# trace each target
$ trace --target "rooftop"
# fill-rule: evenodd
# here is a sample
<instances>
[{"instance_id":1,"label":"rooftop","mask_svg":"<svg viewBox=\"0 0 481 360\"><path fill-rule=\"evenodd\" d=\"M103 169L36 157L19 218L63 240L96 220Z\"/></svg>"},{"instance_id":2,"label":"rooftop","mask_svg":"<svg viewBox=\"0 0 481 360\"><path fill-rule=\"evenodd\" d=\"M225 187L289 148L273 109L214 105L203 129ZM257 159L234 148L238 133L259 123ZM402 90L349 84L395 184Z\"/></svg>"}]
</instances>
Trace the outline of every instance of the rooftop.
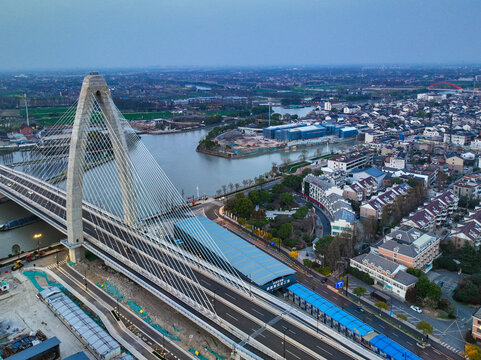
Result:
<instances>
[{"instance_id":1,"label":"rooftop","mask_svg":"<svg viewBox=\"0 0 481 360\"><path fill-rule=\"evenodd\" d=\"M174 225L183 231L219 256L225 257L231 266L249 278L258 285L262 286L280 277L296 274L294 270L275 259L236 235L217 224L204 216L194 218L189 218L176 222ZM198 234L205 231L208 233L217 246L212 249L204 235L203 237ZM192 221L196 219L199 221Z\"/></svg>"}]
</instances>

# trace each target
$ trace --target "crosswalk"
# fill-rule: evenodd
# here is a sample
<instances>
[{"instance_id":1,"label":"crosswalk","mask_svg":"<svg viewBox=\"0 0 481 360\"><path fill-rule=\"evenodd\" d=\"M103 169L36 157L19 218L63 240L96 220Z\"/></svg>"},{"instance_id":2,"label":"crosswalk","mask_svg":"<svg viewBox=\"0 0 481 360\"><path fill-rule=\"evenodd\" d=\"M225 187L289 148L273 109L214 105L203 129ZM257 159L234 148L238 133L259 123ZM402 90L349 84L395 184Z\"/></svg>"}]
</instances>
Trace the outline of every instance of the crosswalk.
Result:
<instances>
[{"instance_id":1,"label":"crosswalk","mask_svg":"<svg viewBox=\"0 0 481 360\"><path fill-rule=\"evenodd\" d=\"M458 355L462 355L462 351L459 350L448 344L444 342L443 342L440 344L453 352L457 353Z\"/></svg>"},{"instance_id":2,"label":"crosswalk","mask_svg":"<svg viewBox=\"0 0 481 360\"><path fill-rule=\"evenodd\" d=\"M49 269L58 268L56 267L61 266L67 262L67 260L63 260L58 262L58 266L57 263L53 263L47 266L46 268Z\"/></svg>"}]
</instances>

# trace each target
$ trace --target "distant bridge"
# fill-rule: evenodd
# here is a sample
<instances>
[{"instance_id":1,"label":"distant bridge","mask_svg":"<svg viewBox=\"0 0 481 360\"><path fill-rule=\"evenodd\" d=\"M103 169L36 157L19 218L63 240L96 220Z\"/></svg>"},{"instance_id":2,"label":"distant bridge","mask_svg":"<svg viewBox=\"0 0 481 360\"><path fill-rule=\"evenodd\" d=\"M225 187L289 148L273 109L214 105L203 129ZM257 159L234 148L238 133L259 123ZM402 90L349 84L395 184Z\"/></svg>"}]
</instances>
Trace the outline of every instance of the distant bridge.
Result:
<instances>
[{"instance_id":1,"label":"distant bridge","mask_svg":"<svg viewBox=\"0 0 481 360\"><path fill-rule=\"evenodd\" d=\"M463 89L459 86L455 84L448 82L436 82L438 83L431 84L431 85L427 87L427 89L431 89L436 86L439 85L448 85L457 89L457 90L461 90Z\"/></svg>"}]
</instances>

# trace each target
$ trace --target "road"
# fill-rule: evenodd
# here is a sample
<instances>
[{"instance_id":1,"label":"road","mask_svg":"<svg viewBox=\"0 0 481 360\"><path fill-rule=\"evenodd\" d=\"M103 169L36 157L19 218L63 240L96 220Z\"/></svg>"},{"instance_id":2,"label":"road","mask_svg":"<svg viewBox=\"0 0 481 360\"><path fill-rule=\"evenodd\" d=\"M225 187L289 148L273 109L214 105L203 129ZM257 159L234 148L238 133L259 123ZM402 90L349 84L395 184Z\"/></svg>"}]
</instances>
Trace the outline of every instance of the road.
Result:
<instances>
[{"instance_id":1,"label":"road","mask_svg":"<svg viewBox=\"0 0 481 360\"><path fill-rule=\"evenodd\" d=\"M358 311L358 305L346 298L329 289L327 285L322 283L322 275L315 278L308 273L300 266L291 259L286 257L281 254L274 248L269 246L267 247L256 238L239 229L238 227L227 221L222 221L222 225L232 232L236 234L294 269L298 272L298 282L318 293L332 303L342 308L347 312L363 321L379 333L384 334L418 356L428 360L438 360L440 355L449 358L456 359L460 358L458 354L438 344L434 343L431 347L424 349L419 348L416 344L416 340L395 326L368 312L362 313ZM219 215L219 208L222 204L221 202L204 204L202 207L204 214L212 220L216 220Z\"/></svg>"},{"instance_id":2,"label":"road","mask_svg":"<svg viewBox=\"0 0 481 360\"><path fill-rule=\"evenodd\" d=\"M245 333L255 336L255 340L282 357L285 352L288 359L303 359L326 358L347 359L352 358L335 347L329 345L319 337L307 330L306 326L293 320L288 316L282 316L278 310L268 305L261 305L243 293L235 292L220 280L211 278L196 270L192 269L202 288L208 293L216 292L215 309L220 319ZM147 258L161 264L166 271L165 276L178 278L176 290L189 297L190 295L181 284L185 280L165 262L165 257L152 258L152 254L162 250L157 248L142 234L136 234L135 243L129 243L133 231L113 218L106 220L104 216L100 216L84 206L84 233L89 237L97 239L98 244L89 240L88 244L96 249L120 268L128 268L131 273L193 313L208 324L236 342L242 341L211 319L193 309L189 304L175 296L157 283L139 273L124 261L118 261L119 255L123 258L135 262L147 272L151 271L147 261L139 261L138 257ZM36 209L42 211L45 218L65 231L63 223L47 213L56 214L60 219L65 219L65 198L58 192L38 186L33 180L21 177L11 171L0 168L2 191L27 208L35 204ZM99 231L98 227L102 226L107 220L110 225L109 231ZM346 346L345 340L331 338L342 348ZM183 266L172 256L169 260L174 266ZM254 353L261 354L248 343L245 347ZM18 196L20 195L30 198L28 204ZM143 249L150 249L147 253L139 250L139 243ZM137 251L125 251L128 247ZM105 251L103 245L110 250ZM269 358L262 354L262 358Z\"/></svg>"},{"instance_id":3,"label":"road","mask_svg":"<svg viewBox=\"0 0 481 360\"><path fill-rule=\"evenodd\" d=\"M137 336L137 346L131 336L127 335L121 326L115 321L111 322L116 328L118 334L128 343L135 347L145 358L154 360L158 358L140 344L140 341L144 341L150 348L155 349L158 353L163 355L166 360L184 359L186 355L177 345L168 341L164 341L159 333L143 320L131 312L121 305L104 291L92 284L85 289L83 276L66 264L51 269L60 280L74 290L98 309L104 309L105 315L114 318L110 311L116 309L121 315L120 319L126 331L133 332L132 336ZM164 346L167 352L161 351ZM108 306L106 310L104 304Z\"/></svg>"}]
</instances>

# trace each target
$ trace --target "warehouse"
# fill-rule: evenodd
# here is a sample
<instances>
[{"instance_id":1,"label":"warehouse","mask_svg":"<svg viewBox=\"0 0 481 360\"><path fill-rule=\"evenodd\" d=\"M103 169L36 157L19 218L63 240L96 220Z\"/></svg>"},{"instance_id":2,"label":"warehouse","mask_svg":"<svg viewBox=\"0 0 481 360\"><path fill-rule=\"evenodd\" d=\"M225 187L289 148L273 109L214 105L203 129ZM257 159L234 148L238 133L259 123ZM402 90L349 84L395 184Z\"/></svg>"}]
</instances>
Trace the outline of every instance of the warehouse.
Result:
<instances>
[{"instance_id":1,"label":"warehouse","mask_svg":"<svg viewBox=\"0 0 481 360\"><path fill-rule=\"evenodd\" d=\"M338 136L341 138L346 138L356 136L358 133L357 129L354 127L345 127L341 129Z\"/></svg>"},{"instance_id":2,"label":"warehouse","mask_svg":"<svg viewBox=\"0 0 481 360\"><path fill-rule=\"evenodd\" d=\"M275 138L277 139L281 136L277 134L282 130L285 130L300 127L306 126L306 124L292 123L293 124L289 124L274 126L270 126L266 128L263 129L263 135L264 137L273 139Z\"/></svg>"},{"instance_id":3,"label":"warehouse","mask_svg":"<svg viewBox=\"0 0 481 360\"><path fill-rule=\"evenodd\" d=\"M308 126L298 129L300 133L300 139L308 139L320 137L325 136L327 133L327 128L321 125L310 125L312 126Z\"/></svg>"},{"instance_id":4,"label":"warehouse","mask_svg":"<svg viewBox=\"0 0 481 360\"><path fill-rule=\"evenodd\" d=\"M174 224L174 231L176 238L181 239L187 249L195 253L195 247L200 245L217 255L220 260L225 257L230 265L242 275L246 280L250 280L260 288L270 292L296 282L296 273L294 270L275 259L236 235L210 220L204 216L194 218L189 218L179 221ZM200 235L205 231L208 233L217 246L214 250L207 244L207 239Z\"/></svg>"}]
</instances>

